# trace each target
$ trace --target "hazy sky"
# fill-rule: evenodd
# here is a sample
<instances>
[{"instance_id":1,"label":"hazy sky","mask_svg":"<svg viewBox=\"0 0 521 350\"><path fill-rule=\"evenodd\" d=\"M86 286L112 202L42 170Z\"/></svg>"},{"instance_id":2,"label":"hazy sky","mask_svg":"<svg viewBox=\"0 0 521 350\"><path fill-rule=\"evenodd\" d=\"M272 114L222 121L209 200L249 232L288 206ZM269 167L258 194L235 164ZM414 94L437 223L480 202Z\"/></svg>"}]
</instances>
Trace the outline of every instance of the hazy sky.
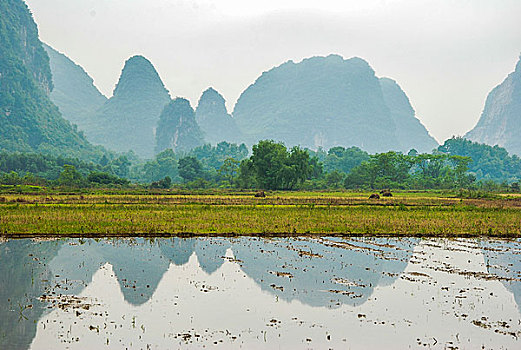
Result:
<instances>
[{"instance_id":1,"label":"hazy sky","mask_svg":"<svg viewBox=\"0 0 521 350\"><path fill-rule=\"evenodd\" d=\"M111 96L125 60L134 54L142 54L154 64L172 96L186 96L195 107L203 90L211 85L225 96L230 112L241 92L263 72L290 59L298 61L306 57L336 53L348 58L358 56L368 61L378 75L394 78L406 92L421 121L439 142L453 135L462 135L476 124L488 93L513 70L521 51L521 0L515 0L202 0L26 0L39 27L41 39L65 54L85 68L104 95Z\"/></svg>"}]
</instances>

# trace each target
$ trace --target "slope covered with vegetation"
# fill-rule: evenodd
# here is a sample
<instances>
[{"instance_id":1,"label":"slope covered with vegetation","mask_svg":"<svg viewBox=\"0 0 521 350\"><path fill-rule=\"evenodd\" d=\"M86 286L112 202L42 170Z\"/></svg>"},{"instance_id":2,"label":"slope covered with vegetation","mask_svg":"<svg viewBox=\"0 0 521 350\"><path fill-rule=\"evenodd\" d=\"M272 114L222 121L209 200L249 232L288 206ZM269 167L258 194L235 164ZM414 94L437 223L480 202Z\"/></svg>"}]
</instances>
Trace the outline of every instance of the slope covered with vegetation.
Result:
<instances>
[{"instance_id":1,"label":"slope covered with vegetation","mask_svg":"<svg viewBox=\"0 0 521 350\"><path fill-rule=\"evenodd\" d=\"M39 40L37 27L25 3L20 0L6 0L0 2L0 151L40 152L58 154L66 154L88 159L94 159L100 156L101 150L96 149L67 121L63 119L58 109L51 101L48 95L53 88L48 56Z\"/></svg>"},{"instance_id":2,"label":"slope covered with vegetation","mask_svg":"<svg viewBox=\"0 0 521 350\"><path fill-rule=\"evenodd\" d=\"M196 120L204 134L205 141L214 145L224 141L235 143L242 141L242 135L231 115L227 112L224 99L221 94L212 88L209 88L204 91L198 103L195 113Z\"/></svg>"},{"instance_id":3,"label":"slope covered with vegetation","mask_svg":"<svg viewBox=\"0 0 521 350\"><path fill-rule=\"evenodd\" d=\"M126 61L118 83L111 98L92 116L92 124L86 126L86 134L90 141L103 145L112 150L120 152L133 151L141 157L150 158L154 155L155 131L161 112L166 104L170 101L170 96L153 65L145 58L141 56L134 56Z\"/></svg>"},{"instance_id":4,"label":"slope covered with vegetation","mask_svg":"<svg viewBox=\"0 0 521 350\"><path fill-rule=\"evenodd\" d=\"M90 125L89 120L94 112L104 104L107 98L101 94L97 88L93 85L93 80L83 68L75 63L66 56L44 43L44 48L49 56L54 88L50 94L51 99L60 110L64 118L77 125L80 130L86 130L86 127Z\"/></svg>"},{"instance_id":5,"label":"slope covered with vegetation","mask_svg":"<svg viewBox=\"0 0 521 350\"><path fill-rule=\"evenodd\" d=\"M181 98L176 98L167 105L161 114L157 125L156 140L156 153L159 153L166 149L171 149L177 153L187 152L194 148L204 144L204 136L195 119L194 111L191 106L188 100Z\"/></svg>"},{"instance_id":6,"label":"slope covered with vegetation","mask_svg":"<svg viewBox=\"0 0 521 350\"><path fill-rule=\"evenodd\" d=\"M521 156L521 116L521 56L514 71L508 75L506 79L492 90L487 97L484 109L480 118L476 126L464 136L476 142L485 143L493 146L498 145L505 148L510 152Z\"/></svg>"},{"instance_id":7,"label":"slope covered with vegetation","mask_svg":"<svg viewBox=\"0 0 521 350\"><path fill-rule=\"evenodd\" d=\"M253 144L262 139L272 139L283 142L289 146L298 145L313 149L324 148L357 146L369 152L382 152L392 150L407 152L411 143L408 138L421 140L420 148L428 149L435 144L424 128L418 128L419 121L414 117L414 112L407 111L405 118L400 111L403 98L397 100L393 94L383 94L381 83L367 62L359 58L344 59L336 54L325 57L313 57L298 63L289 61L264 73L241 94L234 109L233 116L249 144ZM404 135L396 130L404 127L415 135ZM385 95L391 104L392 111L386 103ZM408 123L414 124L411 128Z\"/></svg>"},{"instance_id":8,"label":"slope covered with vegetation","mask_svg":"<svg viewBox=\"0 0 521 350\"><path fill-rule=\"evenodd\" d=\"M436 141L428 132L424 125L416 118L414 110L406 94L394 80L387 78L380 78L380 82L385 102L390 111L390 114L396 127L396 134L400 144L400 150L405 151L415 149L420 152L430 152L439 145Z\"/></svg>"}]
</instances>

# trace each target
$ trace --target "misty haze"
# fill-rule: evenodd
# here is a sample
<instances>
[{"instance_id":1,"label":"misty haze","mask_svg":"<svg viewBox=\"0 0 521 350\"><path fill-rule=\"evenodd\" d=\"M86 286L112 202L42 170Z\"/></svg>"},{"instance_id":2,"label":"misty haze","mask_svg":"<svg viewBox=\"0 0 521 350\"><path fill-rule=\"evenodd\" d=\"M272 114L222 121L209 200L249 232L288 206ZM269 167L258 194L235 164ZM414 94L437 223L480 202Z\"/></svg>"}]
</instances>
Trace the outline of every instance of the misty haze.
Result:
<instances>
[{"instance_id":1,"label":"misty haze","mask_svg":"<svg viewBox=\"0 0 521 350\"><path fill-rule=\"evenodd\" d=\"M515 348L521 333L521 216L521 1L327 0L247 1L227 0L1 0L0 5L0 349L162 349L183 348L400 349L408 347L451 348Z\"/></svg>"}]
</instances>

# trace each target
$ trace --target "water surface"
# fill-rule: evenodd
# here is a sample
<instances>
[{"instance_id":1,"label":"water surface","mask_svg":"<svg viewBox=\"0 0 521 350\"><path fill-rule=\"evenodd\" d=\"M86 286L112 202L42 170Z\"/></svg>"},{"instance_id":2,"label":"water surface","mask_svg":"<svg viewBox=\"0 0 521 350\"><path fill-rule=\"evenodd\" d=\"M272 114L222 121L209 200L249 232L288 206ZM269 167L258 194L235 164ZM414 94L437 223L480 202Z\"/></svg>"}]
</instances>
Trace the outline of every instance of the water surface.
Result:
<instances>
[{"instance_id":1,"label":"water surface","mask_svg":"<svg viewBox=\"0 0 521 350\"><path fill-rule=\"evenodd\" d=\"M295 238L265 239L245 238L143 239L116 239L98 240L66 239L49 241L15 240L0 242L0 349L169 349L173 348L318 349L336 348L361 349L379 348L396 349L425 347L435 349L458 348L519 348L521 332L521 241L477 240L357 238Z\"/></svg>"}]
</instances>

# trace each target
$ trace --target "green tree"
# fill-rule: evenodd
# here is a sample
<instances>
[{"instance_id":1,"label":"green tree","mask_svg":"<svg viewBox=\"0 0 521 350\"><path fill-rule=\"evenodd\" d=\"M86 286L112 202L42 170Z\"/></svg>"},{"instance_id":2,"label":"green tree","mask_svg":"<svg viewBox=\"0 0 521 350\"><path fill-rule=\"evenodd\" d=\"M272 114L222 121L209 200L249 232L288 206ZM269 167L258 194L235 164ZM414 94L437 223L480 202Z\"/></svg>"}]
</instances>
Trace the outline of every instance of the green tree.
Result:
<instances>
[{"instance_id":1,"label":"green tree","mask_svg":"<svg viewBox=\"0 0 521 350\"><path fill-rule=\"evenodd\" d=\"M459 137L455 137L446 140L444 144L438 147L438 152L454 156L462 156L471 158L472 162L468 163L468 167L470 172L475 174L478 180L487 179L491 179L498 182L506 181L511 182L517 181L521 176L521 159L516 155L509 155L506 149L498 146L491 146L474 142Z\"/></svg>"},{"instance_id":2,"label":"green tree","mask_svg":"<svg viewBox=\"0 0 521 350\"><path fill-rule=\"evenodd\" d=\"M457 186L461 188L466 188L472 183L475 178L473 175L466 175L469 168L469 164L472 160L471 158L462 156L451 156L450 159L453 164L454 174L454 181Z\"/></svg>"},{"instance_id":3,"label":"green tree","mask_svg":"<svg viewBox=\"0 0 521 350\"><path fill-rule=\"evenodd\" d=\"M335 189L343 187L345 178L345 173L340 172L336 170L326 174L325 177L327 187Z\"/></svg>"},{"instance_id":4,"label":"green tree","mask_svg":"<svg viewBox=\"0 0 521 350\"><path fill-rule=\"evenodd\" d=\"M150 184L150 188L158 188L167 189L171 187L172 183L172 179L168 176L166 176L166 177L158 181L153 182Z\"/></svg>"},{"instance_id":5,"label":"green tree","mask_svg":"<svg viewBox=\"0 0 521 350\"><path fill-rule=\"evenodd\" d=\"M67 164L63 166L63 170L60 174L58 180L58 184L62 186L73 187L81 187L85 185L85 180L81 173L79 173L73 165Z\"/></svg>"},{"instance_id":6,"label":"green tree","mask_svg":"<svg viewBox=\"0 0 521 350\"><path fill-rule=\"evenodd\" d=\"M425 179L428 178L439 178L442 174L443 168L444 168L448 158L448 156L444 154L420 154L412 157L414 163L417 167L419 175Z\"/></svg>"},{"instance_id":7,"label":"green tree","mask_svg":"<svg viewBox=\"0 0 521 350\"><path fill-rule=\"evenodd\" d=\"M180 159L179 162L179 175L183 178L185 182L193 181L199 178L203 178L204 176L203 168L201 162L196 158L192 156L188 156Z\"/></svg>"},{"instance_id":8,"label":"green tree","mask_svg":"<svg viewBox=\"0 0 521 350\"><path fill-rule=\"evenodd\" d=\"M168 149L156 155L155 159L149 161L145 163L141 169L137 168L137 172L134 176L145 182L149 182L158 181L168 176L175 181L179 181L178 162L177 157L171 149Z\"/></svg>"},{"instance_id":9,"label":"green tree","mask_svg":"<svg viewBox=\"0 0 521 350\"><path fill-rule=\"evenodd\" d=\"M23 183L23 180L16 171L12 171L8 173L4 173L0 179L0 183L6 185L18 185Z\"/></svg>"},{"instance_id":10,"label":"green tree","mask_svg":"<svg viewBox=\"0 0 521 350\"><path fill-rule=\"evenodd\" d=\"M293 147L289 152L282 143L277 143L272 140L264 140L253 146L251 158L243 161L239 169L239 177L238 182L241 187L256 187L266 189L292 189L306 180L316 171L317 161L309 158L309 152L298 147Z\"/></svg>"},{"instance_id":11,"label":"green tree","mask_svg":"<svg viewBox=\"0 0 521 350\"><path fill-rule=\"evenodd\" d=\"M110 162L109 166L112 172L120 177L128 177L129 175L129 171L131 163L126 156L121 156L116 158Z\"/></svg>"},{"instance_id":12,"label":"green tree","mask_svg":"<svg viewBox=\"0 0 521 350\"><path fill-rule=\"evenodd\" d=\"M287 175L284 179L284 184L282 185L288 189L293 189L296 185L300 184L310 177L314 170L313 163L312 163L308 152L304 150L299 147L293 147L290 152L286 162L285 167Z\"/></svg>"},{"instance_id":13,"label":"green tree","mask_svg":"<svg viewBox=\"0 0 521 350\"><path fill-rule=\"evenodd\" d=\"M331 172L335 170L345 173L349 173L353 168L370 159L370 157L368 153L362 150L357 147L343 148L345 147L333 147L327 152L327 156L323 159L324 169L327 173Z\"/></svg>"},{"instance_id":14,"label":"green tree","mask_svg":"<svg viewBox=\"0 0 521 350\"><path fill-rule=\"evenodd\" d=\"M257 184L255 170L253 166L253 161L249 158L241 161L239 168L239 172L237 178L237 186L241 188L255 188L259 187Z\"/></svg>"},{"instance_id":15,"label":"green tree","mask_svg":"<svg viewBox=\"0 0 521 350\"><path fill-rule=\"evenodd\" d=\"M223 178L231 185L233 184L239 170L239 166L240 162L237 160L233 158L227 158L223 163L223 164L219 169L219 173L222 178Z\"/></svg>"},{"instance_id":16,"label":"green tree","mask_svg":"<svg viewBox=\"0 0 521 350\"><path fill-rule=\"evenodd\" d=\"M405 187L410 176L410 172L412 165L411 157L395 152L389 152L372 155L368 161L363 162L352 170L346 177L345 184L346 188L352 188L367 187L374 188L397 187Z\"/></svg>"},{"instance_id":17,"label":"green tree","mask_svg":"<svg viewBox=\"0 0 521 350\"><path fill-rule=\"evenodd\" d=\"M252 166L254 170L257 185L261 188L266 189L277 189L282 187L281 170L283 167L285 159L287 155L287 148L281 143L276 143L271 140L264 140L253 146L252 150L253 154L250 158L252 162Z\"/></svg>"},{"instance_id":18,"label":"green tree","mask_svg":"<svg viewBox=\"0 0 521 350\"><path fill-rule=\"evenodd\" d=\"M90 184L103 185L128 185L129 181L125 179L119 177L105 172L93 171L87 176L87 179Z\"/></svg>"},{"instance_id":19,"label":"green tree","mask_svg":"<svg viewBox=\"0 0 521 350\"><path fill-rule=\"evenodd\" d=\"M244 144L238 145L226 142L221 142L214 146L208 144L192 149L188 155L196 157L206 168L213 169L217 171L223 164L226 159L231 158L240 161L248 156L248 149Z\"/></svg>"}]
</instances>

